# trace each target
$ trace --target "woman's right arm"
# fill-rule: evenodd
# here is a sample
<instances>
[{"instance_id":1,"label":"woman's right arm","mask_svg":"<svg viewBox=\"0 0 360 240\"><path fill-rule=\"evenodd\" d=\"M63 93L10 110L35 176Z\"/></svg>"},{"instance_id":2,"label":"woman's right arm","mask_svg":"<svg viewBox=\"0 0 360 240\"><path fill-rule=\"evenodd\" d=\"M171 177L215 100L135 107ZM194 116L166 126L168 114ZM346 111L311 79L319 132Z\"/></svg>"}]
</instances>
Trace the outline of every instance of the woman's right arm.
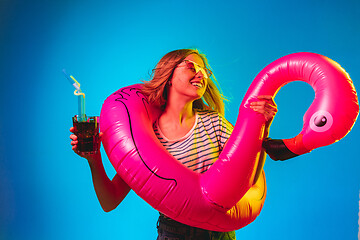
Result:
<instances>
[{"instance_id":1,"label":"woman's right arm","mask_svg":"<svg viewBox=\"0 0 360 240\"><path fill-rule=\"evenodd\" d=\"M71 142L72 148L78 155L87 159L91 170L93 184L98 199L104 211L108 212L116 208L122 201L130 191L130 187L122 180L120 176L116 174L112 180L109 179L107 175L103 165L100 150L95 154L86 154L82 153L77 150L77 136L71 133L70 137L72 140ZM73 132L73 128L70 128L70 131Z\"/></svg>"}]
</instances>

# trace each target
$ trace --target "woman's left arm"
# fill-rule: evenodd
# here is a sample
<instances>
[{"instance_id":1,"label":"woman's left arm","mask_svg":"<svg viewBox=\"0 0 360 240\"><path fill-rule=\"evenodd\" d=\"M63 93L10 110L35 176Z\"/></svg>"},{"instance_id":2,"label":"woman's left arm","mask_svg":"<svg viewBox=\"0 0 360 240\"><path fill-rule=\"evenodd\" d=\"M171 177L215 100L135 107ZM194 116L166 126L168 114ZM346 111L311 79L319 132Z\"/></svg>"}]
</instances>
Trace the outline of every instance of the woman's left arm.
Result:
<instances>
[{"instance_id":1,"label":"woman's left arm","mask_svg":"<svg viewBox=\"0 0 360 240\"><path fill-rule=\"evenodd\" d=\"M256 112L263 114L266 120L266 121L263 139L267 138L269 133L269 129L273 119L277 112L277 106L272 97L273 96L267 95L263 95L256 97L260 100L259 101L253 102L250 104L250 108L254 110ZM260 154L259 159L259 160L254 180L254 184L255 184L259 177L262 171L265 162L266 154L265 150L263 148Z\"/></svg>"}]
</instances>

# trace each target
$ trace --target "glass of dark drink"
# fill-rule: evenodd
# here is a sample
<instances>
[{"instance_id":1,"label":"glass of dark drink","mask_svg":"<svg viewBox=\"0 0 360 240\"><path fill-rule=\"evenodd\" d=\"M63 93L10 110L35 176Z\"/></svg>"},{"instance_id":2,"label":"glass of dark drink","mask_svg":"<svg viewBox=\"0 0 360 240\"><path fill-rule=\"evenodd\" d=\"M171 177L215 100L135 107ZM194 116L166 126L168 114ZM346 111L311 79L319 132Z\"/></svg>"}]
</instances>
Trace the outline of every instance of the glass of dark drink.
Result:
<instances>
[{"instance_id":1,"label":"glass of dark drink","mask_svg":"<svg viewBox=\"0 0 360 240\"><path fill-rule=\"evenodd\" d=\"M86 121L80 122L78 121L78 117L76 114L73 118L73 121L74 133L77 137L78 142L77 147L77 148L80 152L89 153L95 153L100 150L99 128L99 117L88 117Z\"/></svg>"}]
</instances>

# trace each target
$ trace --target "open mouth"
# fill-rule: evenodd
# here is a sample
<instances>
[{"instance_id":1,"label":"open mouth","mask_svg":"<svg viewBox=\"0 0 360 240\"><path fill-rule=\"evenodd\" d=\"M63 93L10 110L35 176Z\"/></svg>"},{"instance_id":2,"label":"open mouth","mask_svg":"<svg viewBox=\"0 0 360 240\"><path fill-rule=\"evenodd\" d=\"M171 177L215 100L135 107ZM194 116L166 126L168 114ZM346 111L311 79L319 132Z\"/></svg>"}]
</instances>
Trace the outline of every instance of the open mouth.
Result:
<instances>
[{"instance_id":1,"label":"open mouth","mask_svg":"<svg viewBox=\"0 0 360 240\"><path fill-rule=\"evenodd\" d=\"M203 84L199 82L193 82L190 84L198 88L202 88L203 86Z\"/></svg>"}]
</instances>

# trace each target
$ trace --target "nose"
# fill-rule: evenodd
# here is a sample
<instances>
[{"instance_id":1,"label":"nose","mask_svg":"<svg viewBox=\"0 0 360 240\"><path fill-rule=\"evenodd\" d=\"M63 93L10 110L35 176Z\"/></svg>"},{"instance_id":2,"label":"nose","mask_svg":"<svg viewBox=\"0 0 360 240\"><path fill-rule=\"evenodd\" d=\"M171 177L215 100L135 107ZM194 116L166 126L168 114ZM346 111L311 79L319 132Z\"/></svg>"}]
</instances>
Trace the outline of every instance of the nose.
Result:
<instances>
[{"instance_id":1,"label":"nose","mask_svg":"<svg viewBox=\"0 0 360 240\"><path fill-rule=\"evenodd\" d=\"M199 78L204 79L204 75L203 75L202 71L198 71L195 76L197 78Z\"/></svg>"},{"instance_id":2,"label":"nose","mask_svg":"<svg viewBox=\"0 0 360 240\"><path fill-rule=\"evenodd\" d=\"M204 74L200 71L196 73L195 76L196 79L200 80L202 84L207 85L207 78L205 78Z\"/></svg>"}]
</instances>

